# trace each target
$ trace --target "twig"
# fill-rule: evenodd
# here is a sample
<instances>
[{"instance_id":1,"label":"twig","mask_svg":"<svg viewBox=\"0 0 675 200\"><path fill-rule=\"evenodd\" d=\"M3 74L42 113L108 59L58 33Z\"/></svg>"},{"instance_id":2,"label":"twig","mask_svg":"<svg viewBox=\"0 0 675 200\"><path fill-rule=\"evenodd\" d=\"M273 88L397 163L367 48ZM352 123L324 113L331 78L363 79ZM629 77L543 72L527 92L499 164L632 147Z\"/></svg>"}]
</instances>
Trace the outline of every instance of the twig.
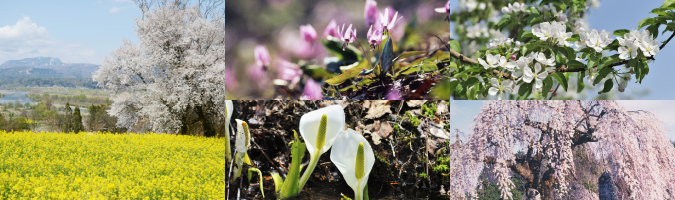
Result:
<instances>
[{"instance_id":1,"label":"twig","mask_svg":"<svg viewBox=\"0 0 675 200\"><path fill-rule=\"evenodd\" d=\"M554 95L557 91L560 86L560 84L559 82L555 89L551 95L548 100L551 100L552 99Z\"/></svg>"},{"instance_id":2,"label":"twig","mask_svg":"<svg viewBox=\"0 0 675 200\"><path fill-rule=\"evenodd\" d=\"M449 52L451 56L461 61L462 62L472 64L478 64L478 62L470 58L465 56L460 53L453 50L448 47L447 46L447 44L445 44ZM440 37L436 36L441 42L446 43Z\"/></svg>"}]
</instances>

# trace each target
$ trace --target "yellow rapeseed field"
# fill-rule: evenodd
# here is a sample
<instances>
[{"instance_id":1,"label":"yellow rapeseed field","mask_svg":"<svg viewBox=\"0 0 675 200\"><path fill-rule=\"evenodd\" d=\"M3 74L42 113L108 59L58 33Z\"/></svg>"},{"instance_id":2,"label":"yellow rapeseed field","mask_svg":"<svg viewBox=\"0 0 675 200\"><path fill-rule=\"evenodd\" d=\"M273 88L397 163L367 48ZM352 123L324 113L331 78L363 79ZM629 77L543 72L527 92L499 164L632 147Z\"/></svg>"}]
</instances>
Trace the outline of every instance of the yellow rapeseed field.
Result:
<instances>
[{"instance_id":1,"label":"yellow rapeseed field","mask_svg":"<svg viewBox=\"0 0 675 200\"><path fill-rule=\"evenodd\" d=\"M148 133L149 134L127 134L83 133L77 134L42 132L6 132L0 130L0 199L225 199L225 156L224 139Z\"/></svg>"}]
</instances>

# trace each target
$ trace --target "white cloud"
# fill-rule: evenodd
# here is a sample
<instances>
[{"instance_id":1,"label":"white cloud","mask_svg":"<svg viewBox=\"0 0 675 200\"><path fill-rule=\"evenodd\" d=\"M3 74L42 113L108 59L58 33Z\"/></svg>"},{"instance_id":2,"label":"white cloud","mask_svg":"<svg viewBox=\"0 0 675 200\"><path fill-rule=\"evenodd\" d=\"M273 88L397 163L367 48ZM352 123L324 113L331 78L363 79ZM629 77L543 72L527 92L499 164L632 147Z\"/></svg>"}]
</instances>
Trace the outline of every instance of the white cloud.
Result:
<instances>
[{"instance_id":1,"label":"white cloud","mask_svg":"<svg viewBox=\"0 0 675 200\"><path fill-rule=\"evenodd\" d=\"M115 6L113 7L108 11L111 13L115 13L121 10L121 9Z\"/></svg>"},{"instance_id":2,"label":"white cloud","mask_svg":"<svg viewBox=\"0 0 675 200\"><path fill-rule=\"evenodd\" d=\"M36 24L32 22L29 16L25 16L21 19L13 26L7 25L3 27L0 27L0 40L19 40L32 39L45 38L49 36L49 32L46 28L37 26Z\"/></svg>"},{"instance_id":3,"label":"white cloud","mask_svg":"<svg viewBox=\"0 0 675 200\"><path fill-rule=\"evenodd\" d=\"M33 22L29 16L25 16L12 25L0 26L0 65L8 60L15 60L40 56L49 57L54 57L75 62L100 63L100 59L95 58L96 51L90 49L86 49L84 43L77 43L69 42L59 39L50 37L50 32L44 27L42 27Z\"/></svg>"}]
</instances>

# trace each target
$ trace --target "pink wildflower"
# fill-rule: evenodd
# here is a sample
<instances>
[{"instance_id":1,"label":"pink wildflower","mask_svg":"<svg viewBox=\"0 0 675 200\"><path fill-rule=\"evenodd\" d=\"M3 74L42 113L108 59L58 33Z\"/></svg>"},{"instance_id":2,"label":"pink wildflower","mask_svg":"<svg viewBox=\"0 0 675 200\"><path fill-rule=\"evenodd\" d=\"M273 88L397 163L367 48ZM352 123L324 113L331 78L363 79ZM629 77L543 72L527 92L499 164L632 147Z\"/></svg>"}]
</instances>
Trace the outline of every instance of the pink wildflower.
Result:
<instances>
[{"instance_id":1,"label":"pink wildflower","mask_svg":"<svg viewBox=\"0 0 675 200\"><path fill-rule=\"evenodd\" d=\"M330 38L328 37L339 37L337 32L338 26L335 21L336 20L331 20L326 28L325 27L324 33L324 37Z\"/></svg>"},{"instance_id":2,"label":"pink wildflower","mask_svg":"<svg viewBox=\"0 0 675 200\"><path fill-rule=\"evenodd\" d=\"M450 9L451 9L450 6L450 0L448 0L446 4L445 3L445 7L441 8L435 8L435 11L439 13L446 13L447 15L445 21L448 21L449 23Z\"/></svg>"},{"instance_id":3,"label":"pink wildflower","mask_svg":"<svg viewBox=\"0 0 675 200\"><path fill-rule=\"evenodd\" d=\"M276 66L279 71L279 78L290 82L289 88L290 87L291 87L297 83L302 75L302 72L297 64L289 62L285 60L281 59L276 59Z\"/></svg>"},{"instance_id":4,"label":"pink wildflower","mask_svg":"<svg viewBox=\"0 0 675 200\"><path fill-rule=\"evenodd\" d=\"M302 98L306 100L321 100L323 97L321 85L316 82L313 79L309 78L311 79L307 79L303 92L303 96Z\"/></svg>"},{"instance_id":5,"label":"pink wildflower","mask_svg":"<svg viewBox=\"0 0 675 200\"><path fill-rule=\"evenodd\" d=\"M348 44L354 41L355 41L356 35L356 29L352 29L352 24L348 27L346 31L344 30L345 24L343 24L342 29L338 28L338 35L339 37L344 43L342 47L343 49L344 50Z\"/></svg>"},{"instance_id":6,"label":"pink wildflower","mask_svg":"<svg viewBox=\"0 0 675 200\"><path fill-rule=\"evenodd\" d=\"M367 0L366 3L364 12L364 16L366 27L371 26L377 22L377 16L378 18L377 11L377 2L376 2L373 0Z\"/></svg>"},{"instance_id":7,"label":"pink wildflower","mask_svg":"<svg viewBox=\"0 0 675 200\"><path fill-rule=\"evenodd\" d=\"M267 49L264 45L258 45L254 50L254 55L256 62L257 65L260 66L266 66L270 65L271 61L271 59L269 53Z\"/></svg>"},{"instance_id":8,"label":"pink wildflower","mask_svg":"<svg viewBox=\"0 0 675 200\"><path fill-rule=\"evenodd\" d=\"M367 38L369 43L371 47L371 51L374 50L375 46L379 45L384 37L382 34L380 29L375 29L373 32L373 28L372 25L371 25L367 34Z\"/></svg>"},{"instance_id":9,"label":"pink wildflower","mask_svg":"<svg viewBox=\"0 0 675 200\"><path fill-rule=\"evenodd\" d=\"M317 37L317 33L315 29L309 24L302 26L300 26L300 31L302 36L305 41L309 42L313 42Z\"/></svg>"},{"instance_id":10,"label":"pink wildflower","mask_svg":"<svg viewBox=\"0 0 675 200\"><path fill-rule=\"evenodd\" d=\"M387 7L384 14L380 12L380 20L383 31L383 34L386 33L393 28L396 24L402 17L401 17L397 19L398 12L396 12L392 18L389 18L389 14L388 9Z\"/></svg>"}]
</instances>

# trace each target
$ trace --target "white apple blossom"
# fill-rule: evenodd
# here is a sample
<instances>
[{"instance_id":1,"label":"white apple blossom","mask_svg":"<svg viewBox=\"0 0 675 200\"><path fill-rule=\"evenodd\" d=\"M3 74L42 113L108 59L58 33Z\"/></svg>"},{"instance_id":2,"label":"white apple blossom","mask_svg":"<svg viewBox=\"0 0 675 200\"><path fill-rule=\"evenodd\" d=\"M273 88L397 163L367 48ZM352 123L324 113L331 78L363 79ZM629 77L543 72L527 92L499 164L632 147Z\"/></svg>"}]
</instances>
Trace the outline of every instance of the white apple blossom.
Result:
<instances>
[{"instance_id":1,"label":"white apple blossom","mask_svg":"<svg viewBox=\"0 0 675 200\"><path fill-rule=\"evenodd\" d=\"M586 46L593 48L597 53L602 52L602 49L606 47L608 45L614 41L610 38L610 34L604 30L601 31L603 32L598 32L597 30L593 29L588 36L588 40L584 41L586 42Z\"/></svg>"},{"instance_id":2,"label":"white apple blossom","mask_svg":"<svg viewBox=\"0 0 675 200\"><path fill-rule=\"evenodd\" d=\"M620 77L618 91L620 92L624 92L626 87L627 87L628 82L631 80L631 75L630 73L626 73Z\"/></svg>"},{"instance_id":3,"label":"white apple blossom","mask_svg":"<svg viewBox=\"0 0 675 200\"><path fill-rule=\"evenodd\" d=\"M618 39L623 46L619 47L617 51L620 53L619 58L624 59L625 59L629 58L634 59L637 57L638 53L639 43L638 41L634 39L625 41L621 39Z\"/></svg>"},{"instance_id":4,"label":"white apple blossom","mask_svg":"<svg viewBox=\"0 0 675 200\"><path fill-rule=\"evenodd\" d=\"M506 59L505 57L500 55L496 55L488 54L486 60L488 61L487 62L484 60L480 58L478 58L479 63L486 69L494 68L499 67L505 67L506 63Z\"/></svg>"},{"instance_id":5,"label":"white apple blossom","mask_svg":"<svg viewBox=\"0 0 675 200\"><path fill-rule=\"evenodd\" d=\"M489 37L489 33L487 28L485 25L477 24L478 25L471 26L466 28L467 34L465 35L469 38L472 38Z\"/></svg>"},{"instance_id":6,"label":"white apple blossom","mask_svg":"<svg viewBox=\"0 0 675 200\"><path fill-rule=\"evenodd\" d=\"M543 85L543 80L548 76L548 72L544 69L542 73L541 65L537 62L534 66L535 70L534 73L529 66L524 69L524 74L523 81L530 83L534 80L535 80L535 88L537 89L542 87Z\"/></svg>"},{"instance_id":7,"label":"white apple blossom","mask_svg":"<svg viewBox=\"0 0 675 200\"><path fill-rule=\"evenodd\" d=\"M223 103L225 96L223 75L225 68L225 49L222 18L207 19L200 17L199 7L181 8L168 4L145 13L143 18L135 18L136 27L135 32L140 42L136 44L124 39L121 47L111 52L109 57L104 58L99 70L93 74L93 80L98 82L98 86L113 91L113 103L108 113L118 118L117 126L132 128L142 121L143 129L150 129L157 132L163 132L187 134L189 122L196 121L202 124L205 135L216 135L214 124L217 116L223 115L224 109Z\"/></svg>"},{"instance_id":8,"label":"white apple blossom","mask_svg":"<svg viewBox=\"0 0 675 200\"><path fill-rule=\"evenodd\" d=\"M536 52L535 54L534 52L535 59L540 63L547 66L555 66L555 58L552 56L551 58L547 59L544 53L540 52Z\"/></svg>"},{"instance_id":9,"label":"white apple blossom","mask_svg":"<svg viewBox=\"0 0 675 200\"><path fill-rule=\"evenodd\" d=\"M493 96L497 95L497 99L500 100L505 99L505 94L508 93L512 93L512 89L513 81L511 80L505 80L500 84L497 78L491 78L491 83L492 87L488 90L489 95Z\"/></svg>"},{"instance_id":10,"label":"white apple blossom","mask_svg":"<svg viewBox=\"0 0 675 200\"><path fill-rule=\"evenodd\" d=\"M491 49L495 49L499 47L510 47L513 40L512 38L508 38L502 35L498 36L491 38L489 42L486 46L486 48Z\"/></svg>"},{"instance_id":11,"label":"white apple blossom","mask_svg":"<svg viewBox=\"0 0 675 200\"><path fill-rule=\"evenodd\" d=\"M586 70L585 74L586 74L587 77L589 82L592 84L594 83L595 79L597 76L597 68L595 67L591 68L590 70Z\"/></svg>"},{"instance_id":12,"label":"white apple blossom","mask_svg":"<svg viewBox=\"0 0 675 200\"><path fill-rule=\"evenodd\" d=\"M640 48L643 52L643 54L647 57L649 57L657 54L660 50L659 46L659 42L650 38L648 39L650 40L644 39L641 43Z\"/></svg>"},{"instance_id":13,"label":"white apple blossom","mask_svg":"<svg viewBox=\"0 0 675 200\"><path fill-rule=\"evenodd\" d=\"M558 31L556 26L550 25L552 24L548 22L544 22L532 26L532 33L536 36L540 38L542 40L546 40L549 38L553 38L558 37Z\"/></svg>"}]
</instances>

